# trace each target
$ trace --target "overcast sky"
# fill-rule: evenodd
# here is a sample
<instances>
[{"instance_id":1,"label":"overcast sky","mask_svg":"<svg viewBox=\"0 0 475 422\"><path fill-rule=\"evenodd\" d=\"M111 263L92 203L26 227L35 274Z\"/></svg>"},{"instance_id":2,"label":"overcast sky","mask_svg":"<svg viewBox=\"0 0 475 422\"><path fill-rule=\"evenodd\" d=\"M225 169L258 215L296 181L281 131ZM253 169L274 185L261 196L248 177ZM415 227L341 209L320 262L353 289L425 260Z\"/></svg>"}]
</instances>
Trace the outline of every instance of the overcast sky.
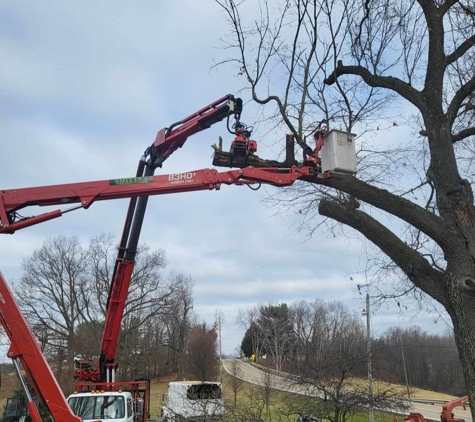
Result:
<instances>
[{"instance_id":1,"label":"overcast sky","mask_svg":"<svg viewBox=\"0 0 475 422\"><path fill-rule=\"evenodd\" d=\"M0 181L3 189L133 176L141 154L153 141L158 130L186 116L228 93L237 93L243 82L230 68L210 69L230 53L220 49L220 38L230 31L219 7L212 0L148 1L107 1L25 0L0 3L0 126L1 130ZM191 193L155 197L150 199L141 240L155 248L165 248L169 264L165 272L185 272L195 279L195 310L203 321L213 322L214 310L221 309L226 319L222 333L224 353L235 353L244 332L235 322L238 310L265 301L288 302L303 299L341 300L360 314L365 302L355 291L356 284L366 281L354 275L364 267L365 256L358 242L350 238L336 238L320 235L310 240L295 231L293 215L278 216L261 202L266 191L253 192L245 187L223 187L220 191ZM88 210L82 210L1 238L0 269L9 281L21 276L21 261L48 238L59 234L79 236L86 244L91 237L102 231L120 236L128 200L98 202ZM211 166L212 144L222 135L227 149L231 139L222 123L193 137L167 161L159 173L183 172ZM443 331L443 326L431 324L433 317L420 315L412 319L401 316L396 309L384 307L373 314L373 329L379 333L394 325L420 324L427 330ZM255 107L245 107L242 119L250 125L257 119ZM259 157L274 158L273 152L260 148Z\"/></svg>"}]
</instances>

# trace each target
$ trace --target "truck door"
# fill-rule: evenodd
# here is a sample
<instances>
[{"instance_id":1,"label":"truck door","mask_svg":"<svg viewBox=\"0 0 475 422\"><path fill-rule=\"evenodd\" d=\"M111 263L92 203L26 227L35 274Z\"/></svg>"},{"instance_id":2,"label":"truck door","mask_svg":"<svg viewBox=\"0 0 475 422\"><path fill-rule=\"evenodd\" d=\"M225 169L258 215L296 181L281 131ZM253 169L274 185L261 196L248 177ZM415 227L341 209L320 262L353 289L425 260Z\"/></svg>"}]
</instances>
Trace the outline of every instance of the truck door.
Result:
<instances>
[{"instance_id":1,"label":"truck door","mask_svg":"<svg viewBox=\"0 0 475 422\"><path fill-rule=\"evenodd\" d=\"M134 414L134 408L133 404L132 399L131 397L127 397L126 410L127 410L126 421L129 422L133 422L135 421Z\"/></svg>"}]
</instances>

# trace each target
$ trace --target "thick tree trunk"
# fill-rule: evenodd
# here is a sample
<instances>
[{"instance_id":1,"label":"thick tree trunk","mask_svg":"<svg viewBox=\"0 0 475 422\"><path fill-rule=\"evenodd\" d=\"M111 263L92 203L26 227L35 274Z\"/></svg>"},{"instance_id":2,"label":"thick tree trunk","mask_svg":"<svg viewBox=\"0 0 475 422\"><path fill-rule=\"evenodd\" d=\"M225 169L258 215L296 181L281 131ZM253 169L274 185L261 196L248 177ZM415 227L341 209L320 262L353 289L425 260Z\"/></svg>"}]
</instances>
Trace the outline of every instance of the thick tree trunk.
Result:
<instances>
[{"instance_id":1,"label":"thick tree trunk","mask_svg":"<svg viewBox=\"0 0 475 422\"><path fill-rule=\"evenodd\" d=\"M465 381L467 387L470 403L475 403L475 299L475 289L472 284L472 280L468 278L468 282L462 278L462 280L453 280L452 284L449 288L451 297L449 311L454 328L455 338L464 373ZM472 419L475 415L475 410L472 405ZM473 287L461 287L468 284Z\"/></svg>"},{"instance_id":2,"label":"thick tree trunk","mask_svg":"<svg viewBox=\"0 0 475 422\"><path fill-rule=\"evenodd\" d=\"M428 135L428 141L431 154L431 161L427 174L435 189L438 212L446 224L451 227L454 237L459 245L455 248L449 247L442 248L447 264L445 275L447 277L444 288L447 301L445 307L451 318L454 328L456 342L464 373L465 381L471 404L472 419L475 417L475 268L475 213L473 192L470 183L466 180L462 179L459 173L451 137L452 128L439 122L446 122L445 115L434 115L425 118L426 126L430 128Z\"/></svg>"}]
</instances>

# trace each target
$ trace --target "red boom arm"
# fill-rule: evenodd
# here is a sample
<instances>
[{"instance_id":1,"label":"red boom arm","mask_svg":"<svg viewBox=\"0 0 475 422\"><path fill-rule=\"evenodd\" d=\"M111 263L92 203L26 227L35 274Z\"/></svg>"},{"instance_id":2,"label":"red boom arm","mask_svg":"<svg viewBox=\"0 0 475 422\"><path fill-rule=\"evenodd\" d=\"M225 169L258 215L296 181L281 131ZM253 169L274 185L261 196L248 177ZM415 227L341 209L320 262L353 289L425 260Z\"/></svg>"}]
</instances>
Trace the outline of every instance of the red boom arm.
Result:
<instances>
[{"instance_id":1,"label":"red boom arm","mask_svg":"<svg viewBox=\"0 0 475 422\"><path fill-rule=\"evenodd\" d=\"M161 167L161 165L176 149L181 148L189 137L198 132L209 127L213 124L223 120L233 114L238 123L242 109L242 100L231 95L226 95L182 120L173 124L168 128L164 128L157 133L155 141L146 151L146 155L150 155L150 164L156 167Z\"/></svg>"},{"instance_id":2,"label":"red boom arm","mask_svg":"<svg viewBox=\"0 0 475 422\"><path fill-rule=\"evenodd\" d=\"M48 364L45 359L37 342L12 295L2 274L0 272L0 323L3 327L10 341L10 347L6 356L12 359L22 384L24 383L18 364L20 362L38 396L48 408L55 422L82 422L82 419L73 414ZM27 394L27 406L33 422L42 422L35 404ZM24 389L26 394L28 389Z\"/></svg>"},{"instance_id":3,"label":"red boom arm","mask_svg":"<svg viewBox=\"0 0 475 422\"><path fill-rule=\"evenodd\" d=\"M441 415L441 422L459 422L463 420L459 419L454 418L453 413L454 408L458 407L459 406L469 404L469 401L468 396L463 396L463 397L455 399L443 405Z\"/></svg>"},{"instance_id":4,"label":"red boom arm","mask_svg":"<svg viewBox=\"0 0 475 422\"><path fill-rule=\"evenodd\" d=\"M277 186L289 186L301 177L314 175L314 167L308 166L298 168L294 166L289 169L273 168L254 168L250 166L242 169L218 172L214 169L202 169L184 173L142 177L136 177L40 187L5 190L0 191L0 233L13 233L18 230L58 217L67 212L81 208L87 208L96 201L154 195L207 190L218 190L222 184L231 185L239 185L257 183L262 183ZM29 206L47 206L80 203L80 205L67 210L57 210L26 218L22 218L16 221L16 212Z\"/></svg>"},{"instance_id":5,"label":"red boom arm","mask_svg":"<svg viewBox=\"0 0 475 422\"><path fill-rule=\"evenodd\" d=\"M130 201L116 259L107 304L106 318L100 348L100 357L96 368L92 370L89 361L83 368L83 363L79 362L79 367L75 374L75 378L82 381L102 382L107 381L115 381L115 371L117 367L115 360L116 347L120 331L120 323L122 319L129 288L135 263L135 257L148 200L148 195L137 198L133 197ZM136 177L148 177L153 176L156 168L161 167L164 161L177 149L183 146L188 137L226 118L228 131L230 131L229 119L232 114L236 121L232 128L236 131L240 124L239 120L242 110L242 100L228 94L189 116L158 132L155 141L145 152L138 166Z\"/></svg>"}]
</instances>

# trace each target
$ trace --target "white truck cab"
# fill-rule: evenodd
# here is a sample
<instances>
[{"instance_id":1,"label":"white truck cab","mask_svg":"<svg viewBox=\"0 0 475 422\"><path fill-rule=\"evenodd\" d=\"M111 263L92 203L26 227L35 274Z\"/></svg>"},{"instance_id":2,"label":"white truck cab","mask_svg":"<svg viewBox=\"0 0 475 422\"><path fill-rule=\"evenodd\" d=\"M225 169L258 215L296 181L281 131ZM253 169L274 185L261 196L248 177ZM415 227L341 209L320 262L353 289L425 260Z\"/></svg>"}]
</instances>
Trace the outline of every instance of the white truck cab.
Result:
<instances>
[{"instance_id":1,"label":"white truck cab","mask_svg":"<svg viewBox=\"0 0 475 422\"><path fill-rule=\"evenodd\" d=\"M68 403L74 414L82 418L84 422L102 420L106 420L112 422L134 422L137 415L134 407L132 396L130 392L116 391L101 392L85 392L72 394L68 398Z\"/></svg>"},{"instance_id":2,"label":"white truck cab","mask_svg":"<svg viewBox=\"0 0 475 422\"><path fill-rule=\"evenodd\" d=\"M213 382L180 381L182 382L170 382L166 404L162 409L162 422L175 422L187 420L192 421L222 421L224 416L224 404L222 394L222 387L220 383Z\"/></svg>"}]
</instances>

